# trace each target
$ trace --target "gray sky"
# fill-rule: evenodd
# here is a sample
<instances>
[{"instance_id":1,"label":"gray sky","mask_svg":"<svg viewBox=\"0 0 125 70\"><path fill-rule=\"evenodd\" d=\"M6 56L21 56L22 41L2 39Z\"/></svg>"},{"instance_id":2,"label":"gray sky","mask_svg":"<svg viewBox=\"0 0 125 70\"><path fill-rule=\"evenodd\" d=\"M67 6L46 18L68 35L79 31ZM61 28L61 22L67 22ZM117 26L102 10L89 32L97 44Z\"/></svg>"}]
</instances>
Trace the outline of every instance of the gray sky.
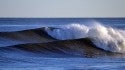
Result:
<instances>
[{"instance_id":1,"label":"gray sky","mask_svg":"<svg viewBox=\"0 0 125 70\"><path fill-rule=\"evenodd\" d=\"M0 17L125 17L125 0L0 0Z\"/></svg>"}]
</instances>

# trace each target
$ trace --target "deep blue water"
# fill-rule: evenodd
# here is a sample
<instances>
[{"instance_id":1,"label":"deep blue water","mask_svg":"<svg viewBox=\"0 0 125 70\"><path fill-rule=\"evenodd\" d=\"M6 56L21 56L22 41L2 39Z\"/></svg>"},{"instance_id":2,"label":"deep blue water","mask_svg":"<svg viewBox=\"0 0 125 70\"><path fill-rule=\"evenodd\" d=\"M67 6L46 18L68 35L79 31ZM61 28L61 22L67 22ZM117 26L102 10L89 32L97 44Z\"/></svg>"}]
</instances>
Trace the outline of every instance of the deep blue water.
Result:
<instances>
[{"instance_id":1,"label":"deep blue water","mask_svg":"<svg viewBox=\"0 0 125 70\"><path fill-rule=\"evenodd\" d=\"M6 30L11 30L12 28L12 30L16 29L14 30L23 29L36 28L36 27L40 28L39 27L47 26L62 25L75 23L84 24L94 24L90 22L95 21L96 21L100 23L105 25L110 26L117 28L121 28L119 29L123 28L124 30L125 24L125 19L123 18L0 18L0 23L1 31Z\"/></svg>"},{"instance_id":2,"label":"deep blue water","mask_svg":"<svg viewBox=\"0 0 125 70\"><path fill-rule=\"evenodd\" d=\"M29 42L32 43L32 41L39 41L43 39L38 39L41 37L33 33L29 34L27 32L24 36L17 34L10 34L11 35L9 35L5 33L9 31L11 33L11 31L13 32L18 31L34 29L38 28L55 26L57 27L69 24L84 24L92 26L91 24L94 24L91 22L95 21L106 26L118 29L124 30L125 26L125 18L0 18L0 69L3 70L124 70L125 68L125 57L124 53L117 54L113 53L113 55L108 54L108 57L107 54L100 54L103 56L94 55L91 53L89 53L88 57L89 56L97 56L95 57L89 57L89 58L83 55L85 54L87 55L86 52L83 54L82 55L84 56L69 56L61 55L61 57L57 56L60 55L58 52L55 54L50 52L55 52L54 50L50 50L49 53L51 54L44 54L44 55L40 53L31 53L27 51L23 51L18 49L12 48L14 49L7 49L5 48L3 49L3 45L7 44L15 44L15 42L18 46L21 42L21 44L25 44L27 41L31 41ZM75 46L75 47L80 46L81 43L76 44L72 43L74 44L70 46ZM30 38L32 39L27 39L25 38ZM4 46L4 47L8 47L9 46ZM34 38L35 36L36 38L36 39ZM65 44L66 46L67 44L67 43ZM93 52L96 53L96 51ZM53 56L55 57L50 57ZM14 45L10 45L12 46ZM87 51L89 52L91 51ZM23 39L24 38L26 39ZM71 45L68 45L69 46Z\"/></svg>"},{"instance_id":3,"label":"deep blue water","mask_svg":"<svg viewBox=\"0 0 125 70\"><path fill-rule=\"evenodd\" d=\"M22 25L33 24L44 24L42 23L51 24L56 24L65 23L63 24L72 23L84 23L84 22L93 20L101 22L105 24L124 24L125 23L125 19L123 18L0 18L0 23L1 25L6 24L12 24L10 25L14 24L18 24L20 25L24 24Z\"/></svg>"}]
</instances>

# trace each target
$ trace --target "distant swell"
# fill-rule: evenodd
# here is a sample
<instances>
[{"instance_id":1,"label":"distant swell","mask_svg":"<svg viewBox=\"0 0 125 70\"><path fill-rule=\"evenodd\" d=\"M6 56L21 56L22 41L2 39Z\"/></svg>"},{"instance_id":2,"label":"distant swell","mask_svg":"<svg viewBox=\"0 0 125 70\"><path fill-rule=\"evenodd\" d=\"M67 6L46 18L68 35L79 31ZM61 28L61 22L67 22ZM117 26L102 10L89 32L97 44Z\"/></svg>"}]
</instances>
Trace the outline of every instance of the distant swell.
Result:
<instances>
[{"instance_id":1,"label":"distant swell","mask_svg":"<svg viewBox=\"0 0 125 70\"><path fill-rule=\"evenodd\" d=\"M83 39L67 40L59 41L44 43L37 43L25 44L15 45L7 47L1 47L0 50L1 54L6 54L6 55L3 56L6 56L7 54L7 58L9 54L10 55L14 55L10 53L15 53L16 51L16 54L19 54L17 55L25 53L25 55L27 54L31 55L30 54L37 56L35 55L40 55L42 57L95 57L108 56L112 57L119 56L122 54L112 53L108 51L106 51L96 47L90 40L91 39L84 38Z\"/></svg>"}]
</instances>

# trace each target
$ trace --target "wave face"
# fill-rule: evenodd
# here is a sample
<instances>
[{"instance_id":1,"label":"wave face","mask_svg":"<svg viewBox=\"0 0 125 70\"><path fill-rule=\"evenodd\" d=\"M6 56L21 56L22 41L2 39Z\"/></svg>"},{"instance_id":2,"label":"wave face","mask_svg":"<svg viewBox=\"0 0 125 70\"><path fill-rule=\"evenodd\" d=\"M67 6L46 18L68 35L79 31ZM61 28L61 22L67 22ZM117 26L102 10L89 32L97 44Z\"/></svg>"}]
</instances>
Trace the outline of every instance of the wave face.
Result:
<instances>
[{"instance_id":1,"label":"wave face","mask_svg":"<svg viewBox=\"0 0 125 70\"><path fill-rule=\"evenodd\" d=\"M12 32L14 31L10 32L6 31L8 32L1 32L0 35L0 47L6 47L16 45L22 44L33 43L45 43L55 41L55 39L49 36L44 30L44 28L35 28L37 29L33 29L20 31Z\"/></svg>"},{"instance_id":2,"label":"wave face","mask_svg":"<svg viewBox=\"0 0 125 70\"><path fill-rule=\"evenodd\" d=\"M55 27L46 27L45 30L50 36L56 39L61 40L76 39L83 38L87 38L91 39L91 40L96 46L100 48L108 51L121 53L125 53L125 30L114 28L107 26L103 25L100 23L94 21L94 22L91 23L91 25L87 25L76 23L66 25Z\"/></svg>"}]
</instances>

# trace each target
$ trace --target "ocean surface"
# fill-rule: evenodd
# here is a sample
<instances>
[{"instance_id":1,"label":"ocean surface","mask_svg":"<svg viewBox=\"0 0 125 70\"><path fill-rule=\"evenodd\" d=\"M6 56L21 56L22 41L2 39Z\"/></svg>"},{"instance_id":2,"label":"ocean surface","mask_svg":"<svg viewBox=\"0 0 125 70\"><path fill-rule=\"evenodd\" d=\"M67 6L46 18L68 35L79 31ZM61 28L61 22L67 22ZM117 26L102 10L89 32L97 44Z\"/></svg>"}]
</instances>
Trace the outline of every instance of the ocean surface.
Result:
<instances>
[{"instance_id":1,"label":"ocean surface","mask_svg":"<svg viewBox=\"0 0 125 70\"><path fill-rule=\"evenodd\" d=\"M125 18L0 18L0 70L124 70L125 68Z\"/></svg>"}]
</instances>

